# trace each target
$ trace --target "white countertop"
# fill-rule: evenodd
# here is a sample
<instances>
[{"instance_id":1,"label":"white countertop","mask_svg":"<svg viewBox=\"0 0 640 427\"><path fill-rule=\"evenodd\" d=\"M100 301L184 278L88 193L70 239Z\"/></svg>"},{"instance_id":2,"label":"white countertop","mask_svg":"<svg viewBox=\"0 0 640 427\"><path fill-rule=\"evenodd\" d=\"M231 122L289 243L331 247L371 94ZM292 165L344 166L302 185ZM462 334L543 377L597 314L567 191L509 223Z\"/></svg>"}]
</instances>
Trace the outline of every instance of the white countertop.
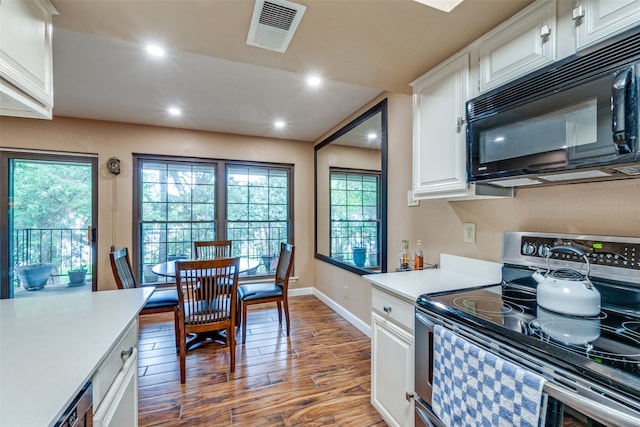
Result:
<instances>
[{"instance_id":1,"label":"white countertop","mask_svg":"<svg viewBox=\"0 0 640 427\"><path fill-rule=\"evenodd\" d=\"M456 290L478 286L500 283L502 263L485 261L445 254L441 254L440 261L440 268L415 271L386 273L366 275L361 277L377 287L392 293L397 296L404 299L413 304L421 294Z\"/></svg>"},{"instance_id":2,"label":"white countertop","mask_svg":"<svg viewBox=\"0 0 640 427\"><path fill-rule=\"evenodd\" d=\"M89 379L133 319L139 312L153 292L153 288L92 292L78 294L7 300L0 300L0 426L41 427L52 425L58 418Z\"/></svg>"}]
</instances>

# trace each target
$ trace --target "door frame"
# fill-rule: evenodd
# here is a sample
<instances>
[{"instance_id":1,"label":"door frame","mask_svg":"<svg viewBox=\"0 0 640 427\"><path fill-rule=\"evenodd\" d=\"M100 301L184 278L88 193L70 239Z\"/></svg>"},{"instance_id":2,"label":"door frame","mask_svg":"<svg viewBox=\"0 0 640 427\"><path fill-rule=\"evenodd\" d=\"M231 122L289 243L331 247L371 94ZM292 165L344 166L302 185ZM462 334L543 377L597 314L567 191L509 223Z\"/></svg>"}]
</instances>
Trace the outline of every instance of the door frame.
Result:
<instances>
[{"instance_id":1,"label":"door frame","mask_svg":"<svg viewBox=\"0 0 640 427\"><path fill-rule=\"evenodd\" d=\"M9 282L9 241L8 230L9 194L9 159L30 160L36 160L52 162L83 162L90 163L92 167L92 214L93 240L91 248L92 262L92 291L97 291L98 264L97 259L98 235L97 231L98 217L98 154L62 152L14 149L0 147L0 212L3 212L0 216L0 299L13 298L13 291Z\"/></svg>"}]
</instances>

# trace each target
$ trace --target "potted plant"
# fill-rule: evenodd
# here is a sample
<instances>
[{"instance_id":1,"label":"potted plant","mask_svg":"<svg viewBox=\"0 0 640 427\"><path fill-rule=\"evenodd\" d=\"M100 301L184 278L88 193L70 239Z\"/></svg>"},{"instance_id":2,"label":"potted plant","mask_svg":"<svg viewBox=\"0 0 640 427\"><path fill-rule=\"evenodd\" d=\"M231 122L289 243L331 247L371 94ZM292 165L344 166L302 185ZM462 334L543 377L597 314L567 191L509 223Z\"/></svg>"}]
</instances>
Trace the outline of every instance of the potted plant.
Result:
<instances>
[{"instance_id":1,"label":"potted plant","mask_svg":"<svg viewBox=\"0 0 640 427\"><path fill-rule=\"evenodd\" d=\"M87 269L86 265L81 265L79 268L68 270L69 281L68 286L72 287L75 286L81 286L85 284Z\"/></svg>"},{"instance_id":2,"label":"potted plant","mask_svg":"<svg viewBox=\"0 0 640 427\"><path fill-rule=\"evenodd\" d=\"M32 291L41 289L44 287L48 280L54 267L54 265L50 263L40 263L38 264L33 264L26 266L16 267L15 272L25 290Z\"/></svg>"},{"instance_id":3,"label":"potted plant","mask_svg":"<svg viewBox=\"0 0 640 427\"><path fill-rule=\"evenodd\" d=\"M367 249L364 241L362 236L358 235L354 240L354 242L352 245L352 256L353 262L356 266L361 268L364 267L366 257Z\"/></svg>"}]
</instances>

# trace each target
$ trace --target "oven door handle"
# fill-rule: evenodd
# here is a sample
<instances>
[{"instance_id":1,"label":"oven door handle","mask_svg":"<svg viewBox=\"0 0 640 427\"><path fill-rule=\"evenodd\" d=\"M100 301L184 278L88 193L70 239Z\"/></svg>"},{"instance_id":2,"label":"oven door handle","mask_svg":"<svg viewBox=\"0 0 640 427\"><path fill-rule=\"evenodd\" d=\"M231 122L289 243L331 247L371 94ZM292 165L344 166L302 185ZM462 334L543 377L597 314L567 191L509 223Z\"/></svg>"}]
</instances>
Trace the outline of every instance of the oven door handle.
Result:
<instances>
[{"instance_id":1,"label":"oven door handle","mask_svg":"<svg viewBox=\"0 0 640 427\"><path fill-rule=\"evenodd\" d=\"M417 406L416 406L415 410L421 421L423 421L426 426L429 427L435 427L434 425L429 419L424 411Z\"/></svg>"},{"instance_id":2,"label":"oven door handle","mask_svg":"<svg viewBox=\"0 0 640 427\"><path fill-rule=\"evenodd\" d=\"M544 391L550 396L580 412L585 415L594 419L599 422L619 426L638 426L638 418L632 414L627 413L603 404L592 399L587 398L555 384L549 382L545 382Z\"/></svg>"},{"instance_id":3,"label":"oven door handle","mask_svg":"<svg viewBox=\"0 0 640 427\"><path fill-rule=\"evenodd\" d=\"M429 331L433 331L435 324L431 321L425 316L421 313L417 311L415 313L415 318L421 323L426 326Z\"/></svg>"}]
</instances>

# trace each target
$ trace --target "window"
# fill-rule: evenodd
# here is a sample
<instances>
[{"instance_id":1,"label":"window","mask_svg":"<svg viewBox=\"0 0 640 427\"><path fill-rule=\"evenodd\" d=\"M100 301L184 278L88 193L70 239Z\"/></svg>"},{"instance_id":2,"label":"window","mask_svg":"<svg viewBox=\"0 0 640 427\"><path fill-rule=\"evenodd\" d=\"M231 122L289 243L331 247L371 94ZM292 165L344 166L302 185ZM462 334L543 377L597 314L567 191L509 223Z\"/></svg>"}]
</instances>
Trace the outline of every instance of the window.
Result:
<instances>
[{"instance_id":1,"label":"window","mask_svg":"<svg viewBox=\"0 0 640 427\"><path fill-rule=\"evenodd\" d=\"M249 258L260 257L263 266L267 272L274 274L281 241L286 243L290 225L289 214L289 170L263 167L239 166L230 166L227 170L227 237L235 242L242 242L241 253Z\"/></svg>"},{"instance_id":2,"label":"window","mask_svg":"<svg viewBox=\"0 0 640 427\"><path fill-rule=\"evenodd\" d=\"M379 248L380 224L380 173L376 171L366 171L330 168L330 201L331 235L330 256L340 258L346 262L350 262L359 267L364 267L374 269L380 266Z\"/></svg>"},{"instance_id":3,"label":"window","mask_svg":"<svg viewBox=\"0 0 640 427\"><path fill-rule=\"evenodd\" d=\"M142 283L157 283L164 280L152 273L151 268L158 263L179 259L192 259L192 242L200 240L220 240L229 239L233 241L232 255L249 258L258 266L243 275L273 275L280 242L292 242L292 203L291 178L292 165L250 164L217 160L195 159L168 159L138 156L137 161L139 201L137 212L139 231L137 238L138 252L136 256Z\"/></svg>"}]
</instances>

